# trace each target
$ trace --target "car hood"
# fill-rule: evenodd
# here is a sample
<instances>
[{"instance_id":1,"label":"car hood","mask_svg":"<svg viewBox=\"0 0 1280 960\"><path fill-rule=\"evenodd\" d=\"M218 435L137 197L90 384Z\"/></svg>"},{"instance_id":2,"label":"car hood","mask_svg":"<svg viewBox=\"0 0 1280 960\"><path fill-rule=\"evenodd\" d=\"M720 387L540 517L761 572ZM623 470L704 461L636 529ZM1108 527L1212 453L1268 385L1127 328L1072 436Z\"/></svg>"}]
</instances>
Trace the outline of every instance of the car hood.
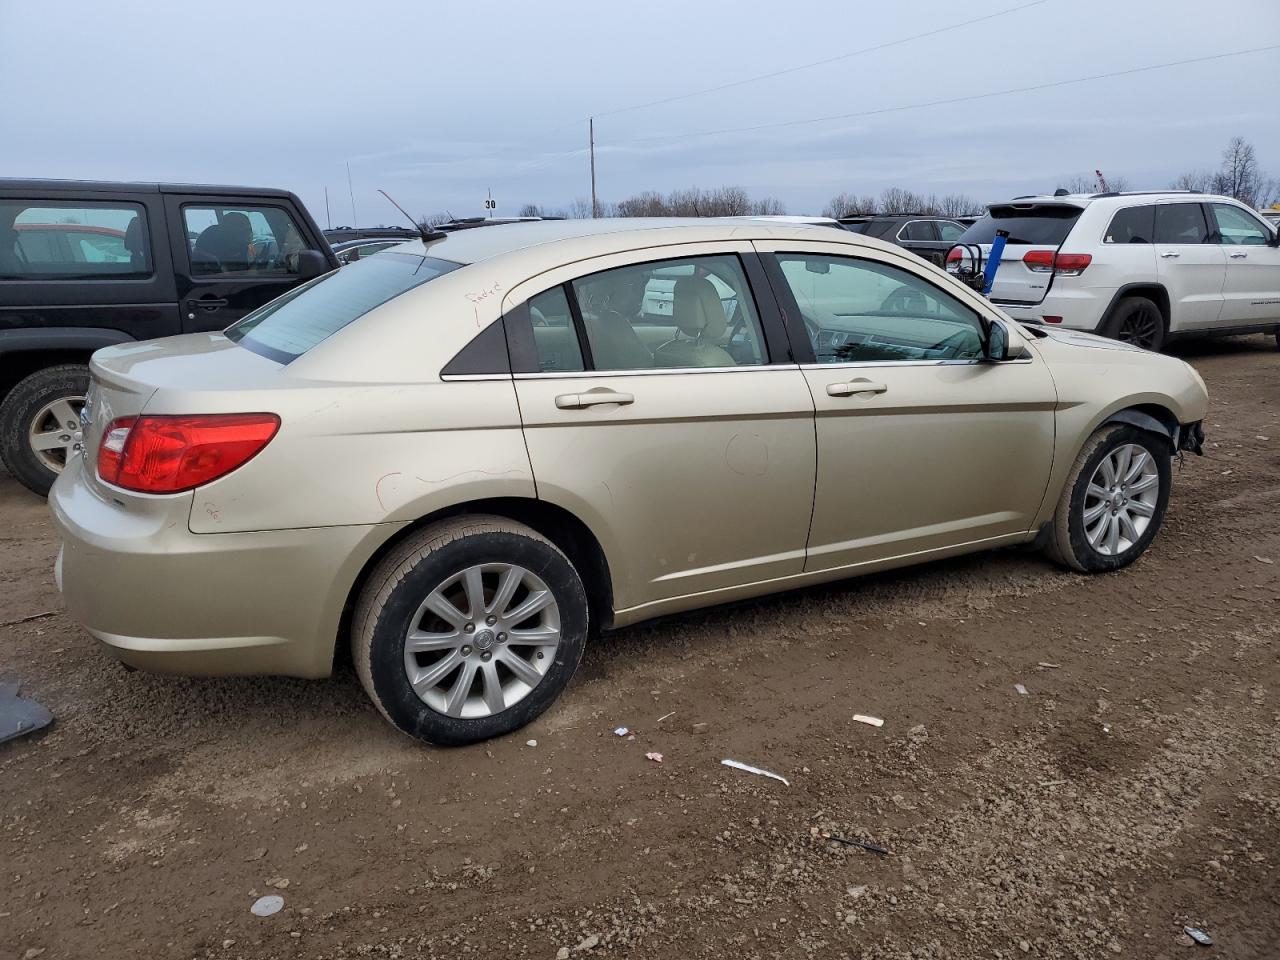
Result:
<instances>
[{"instance_id":1,"label":"car hood","mask_svg":"<svg viewBox=\"0 0 1280 960\"><path fill-rule=\"evenodd\" d=\"M1043 332L1048 338L1058 342L1089 348L1145 353L1149 352L1137 346L1083 331L1068 329L1061 329L1044 326L1038 326L1039 330Z\"/></svg>"}]
</instances>

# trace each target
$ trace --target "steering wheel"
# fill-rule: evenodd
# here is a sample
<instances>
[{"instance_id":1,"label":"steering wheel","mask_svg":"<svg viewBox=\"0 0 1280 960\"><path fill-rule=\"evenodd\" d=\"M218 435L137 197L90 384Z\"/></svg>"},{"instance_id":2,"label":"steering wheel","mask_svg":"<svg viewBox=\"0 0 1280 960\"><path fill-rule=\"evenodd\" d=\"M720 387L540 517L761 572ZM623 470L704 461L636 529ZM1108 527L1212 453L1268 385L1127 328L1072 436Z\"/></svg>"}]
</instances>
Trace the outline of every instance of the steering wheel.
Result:
<instances>
[{"instance_id":1,"label":"steering wheel","mask_svg":"<svg viewBox=\"0 0 1280 960\"><path fill-rule=\"evenodd\" d=\"M893 291L885 298L880 307L881 312L890 313L911 312L920 315L926 315L928 301L923 293L903 284Z\"/></svg>"}]
</instances>

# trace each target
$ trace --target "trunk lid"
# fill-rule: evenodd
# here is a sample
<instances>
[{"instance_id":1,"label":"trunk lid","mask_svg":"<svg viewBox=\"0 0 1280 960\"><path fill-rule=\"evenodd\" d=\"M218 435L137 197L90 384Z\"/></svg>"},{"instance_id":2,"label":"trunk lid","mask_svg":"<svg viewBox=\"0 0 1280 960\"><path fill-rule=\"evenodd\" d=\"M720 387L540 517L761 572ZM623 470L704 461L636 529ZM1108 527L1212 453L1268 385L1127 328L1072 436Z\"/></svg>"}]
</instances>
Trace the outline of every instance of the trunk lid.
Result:
<instances>
[{"instance_id":1,"label":"trunk lid","mask_svg":"<svg viewBox=\"0 0 1280 960\"><path fill-rule=\"evenodd\" d=\"M1032 270L1023 260L1027 253L1034 250L1056 253L1065 241L1084 209L1080 203L1063 200L1057 201L1012 202L992 205L987 214L968 228L956 243L976 245L981 248L984 260L989 257L997 230L1006 230L1009 234L989 297L992 301L1024 305L1042 303L1052 284L1053 272ZM954 273L956 265L954 260L949 262L948 269Z\"/></svg>"},{"instance_id":2,"label":"trunk lid","mask_svg":"<svg viewBox=\"0 0 1280 960\"><path fill-rule=\"evenodd\" d=\"M220 334L187 335L108 347L96 352L90 360L91 383L82 415L86 474L97 483L97 459L102 436L107 426L117 418L139 416L162 393L213 391L260 390L278 384L282 365L239 347ZM202 408L185 412L224 412Z\"/></svg>"}]
</instances>

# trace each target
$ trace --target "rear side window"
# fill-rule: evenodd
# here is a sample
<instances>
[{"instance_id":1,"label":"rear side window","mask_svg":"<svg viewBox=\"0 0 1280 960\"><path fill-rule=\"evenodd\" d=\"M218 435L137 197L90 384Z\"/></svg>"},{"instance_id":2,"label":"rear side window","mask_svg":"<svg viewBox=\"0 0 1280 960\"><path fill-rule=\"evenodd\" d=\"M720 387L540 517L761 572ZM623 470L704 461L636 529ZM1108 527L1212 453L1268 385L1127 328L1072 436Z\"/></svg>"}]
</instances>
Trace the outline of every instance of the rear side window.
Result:
<instances>
[{"instance_id":1,"label":"rear side window","mask_svg":"<svg viewBox=\"0 0 1280 960\"><path fill-rule=\"evenodd\" d=\"M941 221L936 223L941 240L952 242L957 241L963 233L965 228L961 225L957 223L949 221Z\"/></svg>"},{"instance_id":2,"label":"rear side window","mask_svg":"<svg viewBox=\"0 0 1280 960\"><path fill-rule=\"evenodd\" d=\"M904 233L905 239L913 241L932 241L937 239L934 233L934 228L931 222L925 221L911 221L906 225Z\"/></svg>"},{"instance_id":3,"label":"rear side window","mask_svg":"<svg viewBox=\"0 0 1280 960\"><path fill-rule=\"evenodd\" d=\"M1113 217L1104 237L1104 243L1137 243L1148 244L1153 242L1155 209L1151 204L1119 210Z\"/></svg>"},{"instance_id":4,"label":"rear side window","mask_svg":"<svg viewBox=\"0 0 1280 960\"><path fill-rule=\"evenodd\" d=\"M247 316L226 330L230 339L255 352L286 364L376 307L411 289L458 268L461 264L432 257L388 252L350 265L296 288Z\"/></svg>"},{"instance_id":5,"label":"rear side window","mask_svg":"<svg viewBox=\"0 0 1280 960\"><path fill-rule=\"evenodd\" d=\"M1008 244L1059 246L1066 238L1082 212L1081 208L1065 204L1023 205L992 205L987 215L977 221L964 232L959 243L992 244L997 230L1009 231Z\"/></svg>"},{"instance_id":6,"label":"rear side window","mask_svg":"<svg viewBox=\"0 0 1280 960\"><path fill-rule=\"evenodd\" d=\"M1157 204L1155 220L1155 237L1158 244L1202 244L1210 242L1209 233L1204 216L1202 205L1198 203Z\"/></svg>"},{"instance_id":7,"label":"rear side window","mask_svg":"<svg viewBox=\"0 0 1280 960\"><path fill-rule=\"evenodd\" d=\"M45 280L65 280L142 278L152 275L152 260L144 210L138 204L46 201L11 201L0 205L0 279Z\"/></svg>"}]
</instances>

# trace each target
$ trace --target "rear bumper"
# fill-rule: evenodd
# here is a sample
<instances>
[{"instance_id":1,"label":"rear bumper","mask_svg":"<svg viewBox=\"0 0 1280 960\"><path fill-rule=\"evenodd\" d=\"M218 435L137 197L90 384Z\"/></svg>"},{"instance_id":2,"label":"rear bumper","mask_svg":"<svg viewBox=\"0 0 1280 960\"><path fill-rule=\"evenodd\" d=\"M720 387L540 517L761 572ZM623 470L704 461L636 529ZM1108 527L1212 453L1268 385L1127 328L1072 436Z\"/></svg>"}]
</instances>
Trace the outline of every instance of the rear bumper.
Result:
<instances>
[{"instance_id":1,"label":"rear bumper","mask_svg":"<svg viewBox=\"0 0 1280 960\"><path fill-rule=\"evenodd\" d=\"M1075 289L1053 289L1041 303L1031 305L992 301L1010 316L1017 320L1097 333L1114 290ZM1060 322L1044 321L1045 316L1060 317Z\"/></svg>"},{"instance_id":2,"label":"rear bumper","mask_svg":"<svg viewBox=\"0 0 1280 960\"><path fill-rule=\"evenodd\" d=\"M188 527L192 496L133 498L127 506L106 500L82 481L80 459L75 460L53 486L49 501L62 543L54 573L69 613L125 664L153 672L198 675L280 674L311 678L329 675L342 608L359 571L389 531L385 524L219 534L192 534Z\"/></svg>"}]
</instances>

